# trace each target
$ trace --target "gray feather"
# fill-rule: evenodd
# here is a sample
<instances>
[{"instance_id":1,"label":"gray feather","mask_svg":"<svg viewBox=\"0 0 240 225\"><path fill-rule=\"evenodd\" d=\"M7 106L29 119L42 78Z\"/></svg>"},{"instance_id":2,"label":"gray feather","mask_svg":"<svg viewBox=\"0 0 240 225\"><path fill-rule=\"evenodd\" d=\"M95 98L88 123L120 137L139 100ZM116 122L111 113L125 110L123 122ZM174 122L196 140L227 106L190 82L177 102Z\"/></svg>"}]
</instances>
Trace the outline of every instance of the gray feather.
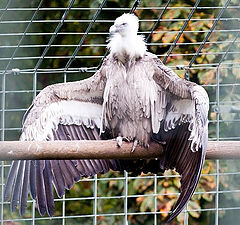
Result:
<instances>
[{"instance_id":1,"label":"gray feather","mask_svg":"<svg viewBox=\"0 0 240 225\"><path fill-rule=\"evenodd\" d=\"M44 187L45 191L46 199L46 207L48 215L52 217L54 214L54 208L55 210L54 203L54 199L52 183L53 178L52 175L51 167L50 162L49 160L45 160L45 166L43 172Z\"/></svg>"},{"instance_id":2,"label":"gray feather","mask_svg":"<svg viewBox=\"0 0 240 225\"><path fill-rule=\"evenodd\" d=\"M23 173L25 161L20 161L16 176L13 184L13 188L12 193L10 207L11 207L11 211L15 211L17 206L17 204L19 200L20 192L22 185L23 179L22 181L23 177Z\"/></svg>"},{"instance_id":3,"label":"gray feather","mask_svg":"<svg viewBox=\"0 0 240 225\"><path fill-rule=\"evenodd\" d=\"M64 179L65 187L65 188L69 190L73 185L74 183L74 178L72 177L68 167L67 166L64 160L59 160L59 166Z\"/></svg>"},{"instance_id":4,"label":"gray feather","mask_svg":"<svg viewBox=\"0 0 240 225\"><path fill-rule=\"evenodd\" d=\"M12 191L14 180L15 182L17 171L17 169L19 165L20 161L16 160L18 161L13 161L12 165L11 166L8 174L7 181L5 186L4 195L4 201L8 201L7 200L9 197L11 191Z\"/></svg>"},{"instance_id":5,"label":"gray feather","mask_svg":"<svg viewBox=\"0 0 240 225\"><path fill-rule=\"evenodd\" d=\"M58 197L62 197L64 195L65 191L65 187L64 178L62 174L61 170L59 166L59 160L50 160L53 176L53 182L55 186L55 187Z\"/></svg>"},{"instance_id":6,"label":"gray feather","mask_svg":"<svg viewBox=\"0 0 240 225\"><path fill-rule=\"evenodd\" d=\"M26 160L24 174L22 187L21 189L19 188L21 192L20 194L19 209L20 215L22 216L25 212L27 206L28 192L29 183L30 167L30 160Z\"/></svg>"},{"instance_id":7,"label":"gray feather","mask_svg":"<svg viewBox=\"0 0 240 225\"><path fill-rule=\"evenodd\" d=\"M43 172L45 162L42 160L36 160L36 197L38 210L41 216L43 216L46 212L47 205L46 198L46 192L44 183Z\"/></svg>"},{"instance_id":8,"label":"gray feather","mask_svg":"<svg viewBox=\"0 0 240 225\"><path fill-rule=\"evenodd\" d=\"M31 160L30 165L30 192L33 199L36 199L36 160Z\"/></svg>"}]
</instances>

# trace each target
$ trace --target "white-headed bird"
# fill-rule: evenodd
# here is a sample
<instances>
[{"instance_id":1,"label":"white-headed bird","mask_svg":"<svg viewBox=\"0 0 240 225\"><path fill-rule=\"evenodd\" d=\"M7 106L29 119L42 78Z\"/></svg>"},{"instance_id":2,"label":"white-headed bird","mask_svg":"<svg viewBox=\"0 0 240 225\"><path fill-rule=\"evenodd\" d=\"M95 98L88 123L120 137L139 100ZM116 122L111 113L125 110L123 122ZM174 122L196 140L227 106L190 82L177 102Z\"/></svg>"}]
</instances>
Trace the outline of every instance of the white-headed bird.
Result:
<instances>
[{"instance_id":1,"label":"white-headed bird","mask_svg":"<svg viewBox=\"0 0 240 225\"><path fill-rule=\"evenodd\" d=\"M28 191L30 191L32 198L36 200L38 209L41 215L47 214L52 217L54 213L54 199L53 184L58 196L62 197L66 189L70 189L82 177L87 177L95 174L108 172L109 170L120 171L126 170L138 174L142 172L162 172L168 169L174 169L181 174L181 193L169 217L168 222L172 221L182 210L194 192L199 180L205 156L208 134L208 118L209 100L206 92L201 86L178 77L171 69L166 66L153 54L148 52L143 37L137 34L139 23L138 18L132 14L124 14L115 20L114 25L110 27L110 34L108 46L110 52L103 62L101 67L94 75L87 79L75 82L56 84L44 88L34 100L32 105L25 114L20 141L65 140L95 140L116 138L118 146L121 146L122 140L126 139L132 143L133 152L138 144L147 148L152 142L157 142L163 145L164 151L159 158L151 160L105 160L101 159L83 160L21 160L13 161L6 184L4 199L7 200L11 194L11 210L14 211L19 203L20 215L24 213L27 205Z\"/></svg>"}]
</instances>

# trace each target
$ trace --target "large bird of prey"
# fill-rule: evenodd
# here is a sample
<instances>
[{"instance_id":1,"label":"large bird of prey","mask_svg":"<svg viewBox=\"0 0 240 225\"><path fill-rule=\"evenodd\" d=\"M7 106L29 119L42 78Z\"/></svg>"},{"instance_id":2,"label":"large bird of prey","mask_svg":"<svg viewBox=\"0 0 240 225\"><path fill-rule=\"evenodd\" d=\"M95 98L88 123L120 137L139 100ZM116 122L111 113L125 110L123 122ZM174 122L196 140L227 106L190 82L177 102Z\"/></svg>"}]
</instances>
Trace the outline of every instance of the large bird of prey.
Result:
<instances>
[{"instance_id":1,"label":"large bird of prey","mask_svg":"<svg viewBox=\"0 0 240 225\"><path fill-rule=\"evenodd\" d=\"M181 193L169 217L168 222L172 221L182 210L194 192L199 180L205 156L208 133L208 114L209 102L208 95L202 87L196 84L180 78L169 68L164 65L154 54L147 52L146 46L143 37L138 35L138 18L131 14L124 14L115 20L114 24L110 29L110 36L108 46L110 52L104 61L100 69L90 78L75 82L56 84L44 88L35 99L25 115L20 141L65 140L94 140L116 138L117 144L121 146L122 139L127 139L133 143L132 151L138 144L147 147L154 141L163 144L164 152L158 159L150 160L100 160L96 159L88 160L27 160L13 161L6 183L4 199L11 197L11 210L15 211L18 203L21 216L25 212L29 189L33 200L35 198L40 215L47 214L52 217L54 213L54 197L53 184L58 196L62 197L66 189L70 189L82 177L86 177L101 173L106 173L111 169L115 171L121 171L125 170L139 174L143 172L162 172L168 169L174 169L181 174Z\"/></svg>"}]
</instances>

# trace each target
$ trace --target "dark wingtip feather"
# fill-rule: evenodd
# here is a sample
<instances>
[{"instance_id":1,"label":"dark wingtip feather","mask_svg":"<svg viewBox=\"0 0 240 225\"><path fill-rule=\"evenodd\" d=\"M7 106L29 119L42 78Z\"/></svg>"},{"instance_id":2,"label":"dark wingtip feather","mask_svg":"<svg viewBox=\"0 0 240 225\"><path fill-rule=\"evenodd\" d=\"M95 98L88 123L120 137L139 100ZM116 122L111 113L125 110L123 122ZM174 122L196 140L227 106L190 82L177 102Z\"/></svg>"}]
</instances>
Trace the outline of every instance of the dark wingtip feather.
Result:
<instances>
[{"instance_id":1,"label":"dark wingtip feather","mask_svg":"<svg viewBox=\"0 0 240 225\"><path fill-rule=\"evenodd\" d=\"M4 201L7 201L9 199L10 193L13 187L13 184L16 178L17 171L19 163L18 159L17 161L13 161L9 172L8 175L4 191Z\"/></svg>"},{"instance_id":2,"label":"dark wingtip feather","mask_svg":"<svg viewBox=\"0 0 240 225\"><path fill-rule=\"evenodd\" d=\"M29 182L30 166L30 162L28 159L25 164L24 174L22 187L21 190L20 198L19 203L19 212L22 217L25 212L27 206L28 190Z\"/></svg>"},{"instance_id":3,"label":"dark wingtip feather","mask_svg":"<svg viewBox=\"0 0 240 225\"><path fill-rule=\"evenodd\" d=\"M46 207L48 215L52 217L54 214L55 209L54 204L54 199L52 183L53 178L52 177L52 173L51 169L50 162L51 161L47 160L45 162L45 167L43 171L43 175L44 185L46 197Z\"/></svg>"},{"instance_id":4,"label":"dark wingtip feather","mask_svg":"<svg viewBox=\"0 0 240 225\"><path fill-rule=\"evenodd\" d=\"M36 160L31 160L30 165L30 192L33 199L36 199Z\"/></svg>"},{"instance_id":5,"label":"dark wingtip feather","mask_svg":"<svg viewBox=\"0 0 240 225\"><path fill-rule=\"evenodd\" d=\"M66 165L69 169L69 173L70 171L72 178L73 176L74 182L76 182L80 180L80 175L77 169L76 168L76 167L71 160L64 160L66 164Z\"/></svg>"},{"instance_id":6,"label":"dark wingtip feather","mask_svg":"<svg viewBox=\"0 0 240 225\"><path fill-rule=\"evenodd\" d=\"M55 188L57 194L60 199L64 194L65 192L65 188L64 179L60 169L58 160L50 160L50 162L53 174L53 181Z\"/></svg>"},{"instance_id":7,"label":"dark wingtip feather","mask_svg":"<svg viewBox=\"0 0 240 225\"><path fill-rule=\"evenodd\" d=\"M37 160L36 163L36 197L38 210L41 216L44 216L46 212L46 195L44 185L43 174L42 170L43 172L44 165L42 164L46 163L42 160Z\"/></svg>"},{"instance_id":8,"label":"dark wingtip feather","mask_svg":"<svg viewBox=\"0 0 240 225\"><path fill-rule=\"evenodd\" d=\"M13 185L14 185L13 188L11 199L10 207L12 212L16 211L18 200L19 202L20 195L20 191L22 187L22 182L24 166L25 161L20 161L20 162L17 173L16 178Z\"/></svg>"},{"instance_id":9,"label":"dark wingtip feather","mask_svg":"<svg viewBox=\"0 0 240 225\"><path fill-rule=\"evenodd\" d=\"M195 169L195 173L192 176L187 173L187 176L182 175L181 182L182 183L181 186L182 191L173 209L173 211L170 215L167 221L167 223L169 223L173 221L181 212L184 208L192 196L196 188L201 175L201 172L204 160L204 154L202 151L202 149L200 149L199 152L196 152L192 154L196 154L195 157L192 158L192 163L189 163L190 165L189 169L192 171ZM201 153L201 158L198 158L200 157L196 155ZM193 165L198 165L198 167L196 168L191 168L195 166Z\"/></svg>"},{"instance_id":10,"label":"dark wingtip feather","mask_svg":"<svg viewBox=\"0 0 240 225\"><path fill-rule=\"evenodd\" d=\"M71 189L74 184L74 180L69 171L69 169L66 164L64 160L59 160L59 167L63 176L64 181L65 185L65 188L69 190L70 189Z\"/></svg>"},{"instance_id":11,"label":"dark wingtip feather","mask_svg":"<svg viewBox=\"0 0 240 225\"><path fill-rule=\"evenodd\" d=\"M40 215L43 216L46 214L46 208L44 206L40 206L38 202L37 200L37 202L38 210Z\"/></svg>"},{"instance_id":12,"label":"dark wingtip feather","mask_svg":"<svg viewBox=\"0 0 240 225\"><path fill-rule=\"evenodd\" d=\"M196 188L189 190L188 189L187 193L186 193L182 195L182 194L180 195L176 204L174 207L173 212L172 212L167 220L167 223L171 223L182 211L188 202L192 195L195 189Z\"/></svg>"},{"instance_id":13,"label":"dark wingtip feather","mask_svg":"<svg viewBox=\"0 0 240 225\"><path fill-rule=\"evenodd\" d=\"M205 145L196 152L192 152L190 148L192 143L188 140L190 133L188 130L188 123L185 124L177 125L175 129L164 132L162 125L160 132L153 137L161 141L166 141L166 145L164 145L164 151L163 160L159 159L161 166L166 169L175 168L177 172L179 172L181 176L181 193L175 205L172 210L172 212L167 220L167 224L171 223L181 212L193 194L197 186L201 173L202 167L204 162L205 154Z\"/></svg>"},{"instance_id":14,"label":"dark wingtip feather","mask_svg":"<svg viewBox=\"0 0 240 225\"><path fill-rule=\"evenodd\" d=\"M169 224L180 214L187 203L188 200L187 200L184 205L183 207L178 207L174 210L173 211L169 216L167 220L166 224Z\"/></svg>"}]
</instances>

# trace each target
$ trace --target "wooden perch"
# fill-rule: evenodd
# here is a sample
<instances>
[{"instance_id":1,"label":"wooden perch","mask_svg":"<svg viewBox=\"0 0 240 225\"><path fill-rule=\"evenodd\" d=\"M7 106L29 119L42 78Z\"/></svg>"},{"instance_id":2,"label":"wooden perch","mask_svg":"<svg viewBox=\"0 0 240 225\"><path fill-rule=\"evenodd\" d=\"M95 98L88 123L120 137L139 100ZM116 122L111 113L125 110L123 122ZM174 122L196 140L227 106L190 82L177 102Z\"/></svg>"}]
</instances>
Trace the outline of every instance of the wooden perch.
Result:
<instances>
[{"instance_id":1,"label":"wooden perch","mask_svg":"<svg viewBox=\"0 0 240 225\"><path fill-rule=\"evenodd\" d=\"M131 153L132 143L126 143L124 142L121 148L116 146L116 141L112 140L94 141L86 141L81 141L19 141L4 141L0 142L0 160L29 159L117 159L138 159L155 158L161 155L163 149L162 146L156 143L152 143L148 149L141 147L137 147L134 152ZM207 151L206 159L240 159L240 141L209 141Z\"/></svg>"}]
</instances>

